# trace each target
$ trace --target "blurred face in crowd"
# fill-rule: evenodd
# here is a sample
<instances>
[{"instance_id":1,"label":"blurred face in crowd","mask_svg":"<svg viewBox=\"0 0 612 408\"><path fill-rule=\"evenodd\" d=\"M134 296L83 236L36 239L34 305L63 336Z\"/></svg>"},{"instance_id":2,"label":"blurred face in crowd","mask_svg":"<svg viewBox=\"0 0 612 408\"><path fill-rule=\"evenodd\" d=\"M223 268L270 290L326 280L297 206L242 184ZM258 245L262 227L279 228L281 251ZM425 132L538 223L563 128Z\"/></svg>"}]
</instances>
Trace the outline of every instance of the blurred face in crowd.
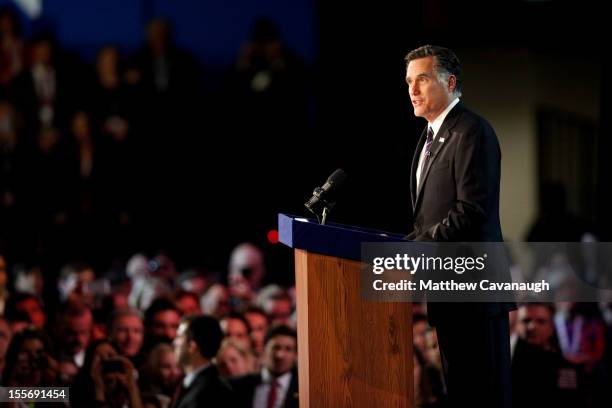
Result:
<instances>
[{"instance_id":1,"label":"blurred face in crowd","mask_svg":"<svg viewBox=\"0 0 612 408\"><path fill-rule=\"evenodd\" d=\"M209 288L201 298L201 308L203 313L218 317L225 315L230 311L229 292L222 284L214 284Z\"/></svg>"},{"instance_id":2,"label":"blurred face in crowd","mask_svg":"<svg viewBox=\"0 0 612 408\"><path fill-rule=\"evenodd\" d=\"M173 349L168 349L160 352L157 372L159 381L163 388L170 390L174 388L178 382L181 376L181 370L177 363L177 362Z\"/></svg>"},{"instance_id":3,"label":"blurred face in crowd","mask_svg":"<svg viewBox=\"0 0 612 408\"><path fill-rule=\"evenodd\" d=\"M425 357L428 362L432 364L441 369L442 368L441 361L441 357L439 352L439 348L437 334L436 330L433 329L428 331L425 335L425 344L426 352Z\"/></svg>"},{"instance_id":4,"label":"blurred face in crowd","mask_svg":"<svg viewBox=\"0 0 612 408\"><path fill-rule=\"evenodd\" d=\"M172 340L176 337L177 331L180 321L180 316L178 312L174 310L168 309L170 310L164 310L156 313L152 320L152 324L149 330L152 335L156 337L160 337Z\"/></svg>"},{"instance_id":5,"label":"blurred face in crowd","mask_svg":"<svg viewBox=\"0 0 612 408\"><path fill-rule=\"evenodd\" d=\"M413 343L415 347L417 347L422 354L426 354L425 337L428 329L428 325L426 321L419 321L414 323L412 329L413 333Z\"/></svg>"},{"instance_id":6,"label":"blurred face in crowd","mask_svg":"<svg viewBox=\"0 0 612 408\"><path fill-rule=\"evenodd\" d=\"M435 57L430 56L428 57L420 58L410 61L407 68L406 79L409 89L409 94L413 107L415 116L424 118L431 122L444 111L452 100L452 91L455 87L455 76L450 76L448 84L442 83L439 79L436 71L435 62Z\"/></svg>"},{"instance_id":7,"label":"blurred face in crowd","mask_svg":"<svg viewBox=\"0 0 612 408\"><path fill-rule=\"evenodd\" d=\"M9 345L12 337L12 333L9 325L7 321L3 319L0 319L0 360L4 360Z\"/></svg>"},{"instance_id":8,"label":"blurred face in crowd","mask_svg":"<svg viewBox=\"0 0 612 408\"><path fill-rule=\"evenodd\" d=\"M290 325L291 316L293 309L291 300L289 298L281 297L282 298L268 300L268 304L266 310L270 318L272 325Z\"/></svg>"},{"instance_id":9,"label":"blurred face in crowd","mask_svg":"<svg viewBox=\"0 0 612 408\"><path fill-rule=\"evenodd\" d=\"M46 40L42 40L34 44L32 48L32 65L38 64L42 64L47 65L51 63L52 53L52 47L50 42Z\"/></svg>"},{"instance_id":10,"label":"blurred face in crowd","mask_svg":"<svg viewBox=\"0 0 612 408\"><path fill-rule=\"evenodd\" d=\"M251 337L253 341L253 347L255 351L259 354L263 353L264 345L264 341L265 335L269 328L268 320L265 316L260 313L256 312L248 312L244 315L248 321L251 328Z\"/></svg>"},{"instance_id":11,"label":"blurred face in crowd","mask_svg":"<svg viewBox=\"0 0 612 408\"><path fill-rule=\"evenodd\" d=\"M36 266L30 269L26 270L22 270L18 272L14 282L15 289L19 292L41 295L44 287L44 277L40 268Z\"/></svg>"},{"instance_id":12,"label":"blurred face in crowd","mask_svg":"<svg viewBox=\"0 0 612 408\"><path fill-rule=\"evenodd\" d=\"M177 307L181 312L184 316L197 315L201 314L200 306L197 299L190 295L183 295L177 299L175 303Z\"/></svg>"},{"instance_id":13,"label":"blurred face in crowd","mask_svg":"<svg viewBox=\"0 0 612 408\"><path fill-rule=\"evenodd\" d=\"M44 311L40 303L34 298L27 298L17 304L17 310L26 313L29 317L32 324L38 328L43 329L46 322L46 316Z\"/></svg>"},{"instance_id":14,"label":"blurred face in crowd","mask_svg":"<svg viewBox=\"0 0 612 408\"><path fill-rule=\"evenodd\" d=\"M148 39L149 45L155 54L160 54L164 53L167 48L169 44L170 28L166 22L161 20L156 20L151 22L148 28Z\"/></svg>"},{"instance_id":15,"label":"blurred face in crowd","mask_svg":"<svg viewBox=\"0 0 612 408\"><path fill-rule=\"evenodd\" d=\"M111 339L116 345L119 353L125 356L130 357L137 355L139 352L143 342L143 324L141 320L138 316L130 315L117 318L113 326L111 333Z\"/></svg>"},{"instance_id":16,"label":"blurred face in crowd","mask_svg":"<svg viewBox=\"0 0 612 408\"><path fill-rule=\"evenodd\" d=\"M251 289L255 290L259 288L265 274L265 269L262 251L254 245L249 243L243 243L234 248L230 257L229 273L228 280L234 296L240 297L248 293Z\"/></svg>"},{"instance_id":17,"label":"blurred face in crowd","mask_svg":"<svg viewBox=\"0 0 612 408\"><path fill-rule=\"evenodd\" d=\"M66 351L72 355L76 354L81 351L86 349L90 341L93 324L93 318L91 313L88 309L80 316L73 316L65 319L64 326L63 338L61 339L64 343L66 347Z\"/></svg>"},{"instance_id":18,"label":"blurred face in crowd","mask_svg":"<svg viewBox=\"0 0 612 408\"><path fill-rule=\"evenodd\" d=\"M228 344L227 346L223 347L219 354L218 359L221 374L227 376L238 376L247 374L252 371L253 367L247 355L236 348L235 346Z\"/></svg>"},{"instance_id":19,"label":"blurred face in crowd","mask_svg":"<svg viewBox=\"0 0 612 408\"><path fill-rule=\"evenodd\" d=\"M119 57L117 49L113 47L106 47L99 51L97 62L97 68L100 75L112 75L116 74Z\"/></svg>"},{"instance_id":20,"label":"blurred face in crowd","mask_svg":"<svg viewBox=\"0 0 612 408\"><path fill-rule=\"evenodd\" d=\"M74 289L70 296L73 300L78 300L89 306L93 306L94 300L94 294L90 289L89 284L95 280L95 273L92 269L88 268L76 274L76 284Z\"/></svg>"},{"instance_id":21,"label":"blurred face in crowd","mask_svg":"<svg viewBox=\"0 0 612 408\"><path fill-rule=\"evenodd\" d=\"M43 375L43 371L46 367L46 354L43 342L39 339L35 338L31 338L23 341L23 342L17 356L17 362L15 370L16 377L21 385L34 386L40 384Z\"/></svg>"},{"instance_id":22,"label":"blurred face in crowd","mask_svg":"<svg viewBox=\"0 0 612 408\"><path fill-rule=\"evenodd\" d=\"M12 36L15 31L15 24L12 16L9 12L3 11L0 15L0 33L2 37L7 36Z\"/></svg>"},{"instance_id":23,"label":"blurred face in crowd","mask_svg":"<svg viewBox=\"0 0 612 408\"><path fill-rule=\"evenodd\" d=\"M198 297L202 295L206 290L207 286L207 280L205 276L201 275L197 275L185 280L181 285L182 289L183 289L189 292L195 293Z\"/></svg>"},{"instance_id":24,"label":"blurred face in crowd","mask_svg":"<svg viewBox=\"0 0 612 408\"><path fill-rule=\"evenodd\" d=\"M113 306L114 309L121 309L129 307L128 296L124 293L120 292L116 292L112 294Z\"/></svg>"},{"instance_id":25,"label":"blurred face in crowd","mask_svg":"<svg viewBox=\"0 0 612 408\"><path fill-rule=\"evenodd\" d=\"M265 365L267 368L273 375L278 376L282 375L292 370L295 364L297 353L297 344L296 339L291 336L282 335L278 335L269 340L265 347Z\"/></svg>"},{"instance_id":26,"label":"blurred face in crowd","mask_svg":"<svg viewBox=\"0 0 612 408\"><path fill-rule=\"evenodd\" d=\"M545 305L529 305L521 306L518 313L518 331L519 337L533 345L543 347L547 346L554 333L554 327L551 312Z\"/></svg>"},{"instance_id":27,"label":"blurred face in crowd","mask_svg":"<svg viewBox=\"0 0 612 408\"><path fill-rule=\"evenodd\" d=\"M74 116L72 122L72 132L75 139L80 142L90 141L91 137L89 118L88 114L84 111L78 111Z\"/></svg>"},{"instance_id":28,"label":"blurred face in crowd","mask_svg":"<svg viewBox=\"0 0 612 408\"><path fill-rule=\"evenodd\" d=\"M223 333L225 337L229 337L235 341L243 347L248 350L251 348L251 342L249 334L249 329L243 321L239 319L231 318L225 318L220 321L220 326Z\"/></svg>"}]
</instances>

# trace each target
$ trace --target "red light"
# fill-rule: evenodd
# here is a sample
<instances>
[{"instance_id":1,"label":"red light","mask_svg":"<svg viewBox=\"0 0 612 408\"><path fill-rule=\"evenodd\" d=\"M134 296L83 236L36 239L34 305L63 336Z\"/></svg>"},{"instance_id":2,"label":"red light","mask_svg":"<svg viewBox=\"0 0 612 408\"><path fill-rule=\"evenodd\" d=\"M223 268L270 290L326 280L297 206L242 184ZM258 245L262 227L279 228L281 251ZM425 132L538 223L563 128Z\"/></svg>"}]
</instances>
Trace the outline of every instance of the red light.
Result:
<instances>
[{"instance_id":1,"label":"red light","mask_svg":"<svg viewBox=\"0 0 612 408\"><path fill-rule=\"evenodd\" d=\"M273 244L278 244L279 240L278 231L276 230L270 230L267 234L267 238L270 243Z\"/></svg>"}]
</instances>

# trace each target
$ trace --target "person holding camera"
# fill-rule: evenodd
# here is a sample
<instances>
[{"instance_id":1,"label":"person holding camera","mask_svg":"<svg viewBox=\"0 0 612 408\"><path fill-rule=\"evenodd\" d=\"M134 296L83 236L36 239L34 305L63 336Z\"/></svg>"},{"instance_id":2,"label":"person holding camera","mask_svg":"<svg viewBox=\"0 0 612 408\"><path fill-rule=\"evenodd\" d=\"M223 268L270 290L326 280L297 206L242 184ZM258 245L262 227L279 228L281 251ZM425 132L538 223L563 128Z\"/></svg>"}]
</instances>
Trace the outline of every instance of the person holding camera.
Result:
<instances>
[{"instance_id":1,"label":"person holding camera","mask_svg":"<svg viewBox=\"0 0 612 408\"><path fill-rule=\"evenodd\" d=\"M50 354L50 341L46 334L41 330L31 326L13 336L6 354L6 361L2 377L4 386L17 387L31 387L52 386L56 383L58 371L58 363Z\"/></svg>"},{"instance_id":2,"label":"person holding camera","mask_svg":"<svg viewBox=\"0 0 612 408\"><path fill-rule=\"evenodd\" d=\"M137 372L133 365L128 358L117 353L111 342L107 340L100 340L90 344L86 354L85 361L72 389L71 402L72 406L83 406L103 408L125 407L136 408L143 408L137 380Z\"/></svg>"}]
</instances>

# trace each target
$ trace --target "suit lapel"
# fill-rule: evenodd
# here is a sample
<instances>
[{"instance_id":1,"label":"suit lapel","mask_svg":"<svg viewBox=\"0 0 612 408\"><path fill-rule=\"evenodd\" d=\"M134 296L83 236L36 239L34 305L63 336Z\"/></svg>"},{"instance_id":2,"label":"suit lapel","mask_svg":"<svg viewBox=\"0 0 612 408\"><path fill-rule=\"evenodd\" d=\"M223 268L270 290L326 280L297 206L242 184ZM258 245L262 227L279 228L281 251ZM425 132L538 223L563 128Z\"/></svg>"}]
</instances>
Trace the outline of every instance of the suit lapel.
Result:
<instances>
[{"instance_id":1,"label":"suit lapel","mask_svg":"<svg viewBox=\"0 0 612 408\"><path fill-rule=\"evenodd\" d=\"M419 201L431 167L437 157L443 146L447 144L453 135L451 131L459 118L462 111L462 105L460 101L448 114L436 135L431 151L432 152L426 166L421 173L419 185L415 195L413 207L415 215L416 214ZM414 183L416 187L416 168L413 161ZM418 159L423 146L420 140L421 148L417 150L418 153L416 161L418 167ZM425 130L421 136L421 140L424 138Z\"/></svg>"},{"instance_id":2,"label":"suit lapel","mask_svg":"<svg viewBox=\"0 0 612 408\"><path fill-rule=\"evenodd\" d=\"M420 155L424 145L426 139L426 135L427 127L425 127L421 134L415 150L412 163L410 184L412 205L414 211L416 206L417 190L417 185L416 176Z\"/></svg>"},{"instance_id":3,"label":"suit lapel","mask_svg":"<svg viewBox=\"0 0 612 408\"><path fill-rule=\"evenodd\" d=\"M216 367L213 365L211 365L198 374L188 388L184 388L181 383L181 391L179 391L179 395L175 403L174 407L179 408L187 401L195 400L197 393L201 391L201 389L205 387L209 380L209 376L214 376L216 372Z\"/></svg>"}]
</instances>

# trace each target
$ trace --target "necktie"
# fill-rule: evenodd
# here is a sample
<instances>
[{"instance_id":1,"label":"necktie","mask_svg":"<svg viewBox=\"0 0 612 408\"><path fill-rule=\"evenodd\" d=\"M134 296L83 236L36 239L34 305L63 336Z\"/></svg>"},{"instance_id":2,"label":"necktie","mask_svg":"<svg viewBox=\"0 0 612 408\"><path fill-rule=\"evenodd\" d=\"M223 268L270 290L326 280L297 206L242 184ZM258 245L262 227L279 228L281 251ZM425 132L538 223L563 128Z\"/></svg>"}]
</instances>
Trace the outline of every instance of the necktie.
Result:
<instances>
[{"instance_id":1,"label":"necktie","mask_svg":"<svg viewBox=\"0 0 612 408\"><path fill-rule=\"evenodd\" d=\"M420 172L420 182L423 179L425 170L431 154L430 150L434 135L432 127L428 127L427 136L425 146L425 153L422 162Z\"/></svg>"},{"instance_id":2,"label":"necktie","mask_svg":"<svg viewBox=\"0 0 612 408\"><path fill-rule=\"evenodd\" d=\"M270 392L269 392L267 404L267 408L275 408L276 401L277 399L278 385L278 381L275 379L273 379L270 384Z\"/></svg>"}]
</instances>

